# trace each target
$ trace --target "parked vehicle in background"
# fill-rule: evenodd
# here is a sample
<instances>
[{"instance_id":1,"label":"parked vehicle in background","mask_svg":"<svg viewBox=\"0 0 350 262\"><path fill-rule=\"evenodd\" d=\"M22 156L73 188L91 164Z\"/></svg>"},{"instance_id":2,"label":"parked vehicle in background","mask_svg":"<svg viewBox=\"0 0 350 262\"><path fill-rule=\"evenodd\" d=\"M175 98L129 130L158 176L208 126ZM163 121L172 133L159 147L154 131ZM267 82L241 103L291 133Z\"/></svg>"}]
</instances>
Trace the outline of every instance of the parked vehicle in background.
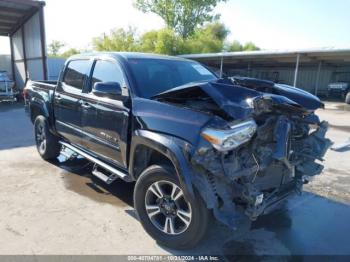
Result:
<instances>
[{"instance_id":1,"label":"parked vehicle in background","mask_svg":"<svg viewBox=\"0 0 350 262\"><path fill-rule=\"evenodd\" d=\"M68 148L95 164L92 174L109 184L119 178L128 182L136 181L134 193L134 205L144 229L160 244L174 248L188 248L194 246L204 237L212 212L216 219L234 229L243 218L254 220L259 216L272 210L295 193L301 192L303 185L311 177L321 173L323 166L319 164L331 143L325 136L327 129L327 122L321 122L314 111L325 106L318 98L302 90L261 80L248 78L221 79L199 63L181 58L137 53L97 53L74 56L68 60L58 82L29 81L25 89L26 107L34 126L37 149L43 159L52 159L58 156L62 148Z\"/></svg>"},{"instance_id":2,"label":"parked vehicle in background","mask_svg":"<svg viewBox=\"0 0 350 262\"><path fill-rule=\"evenodd\" d=\"M16 97L18 94L19 93L14 90L15 86L15 83L9 77L8 73L5 71L0 71L0 101L16 101Z\"/></svg>"},{"instance_id":3,"label":"parked vehicle in background","mask_svg":"<svg viewBox=\"0 0 350 262\"><path fill-rule=\"evenodd\" d=\"M327 93L328 97L340 97L345 100L346 103L350 104L350 83L348 82L334 82L336 83L332 83L328 84Z\"/></svg>"},{"instance_id":4,"label":"parked vehicle in background","mask_svg":"<svg viewBox=\"0 0 350 262\"><path fill-rule=\"evenodd\" d=\"M327 90L327 96L331 98L339 98L343 99L346 103L350 104L350 72L344 71L340 72L334 72L331 77L331 81L328 85Z\"/></svg>"}]
</instances>

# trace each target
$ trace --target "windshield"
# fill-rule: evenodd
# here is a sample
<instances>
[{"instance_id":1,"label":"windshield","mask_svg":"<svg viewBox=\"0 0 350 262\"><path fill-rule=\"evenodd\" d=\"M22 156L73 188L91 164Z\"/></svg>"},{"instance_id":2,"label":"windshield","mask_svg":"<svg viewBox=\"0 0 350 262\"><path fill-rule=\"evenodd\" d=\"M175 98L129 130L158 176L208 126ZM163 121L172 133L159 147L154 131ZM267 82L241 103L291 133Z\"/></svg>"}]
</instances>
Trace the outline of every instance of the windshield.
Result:
<instances>
[{"instance_id":1,"label":"windshield","mask_svg":"<svg viewBox=\"0 0 350 262\"><path fill-rule=\"evenodd\" d=\"M136 59L129 59L129 65L136 83L139 95L144 98L149 98L155 95L176 87L192 82L216 80L216 76L203 66L198 63L189 61L157 59L134 58Z\"/></svg>"}]
</instances>

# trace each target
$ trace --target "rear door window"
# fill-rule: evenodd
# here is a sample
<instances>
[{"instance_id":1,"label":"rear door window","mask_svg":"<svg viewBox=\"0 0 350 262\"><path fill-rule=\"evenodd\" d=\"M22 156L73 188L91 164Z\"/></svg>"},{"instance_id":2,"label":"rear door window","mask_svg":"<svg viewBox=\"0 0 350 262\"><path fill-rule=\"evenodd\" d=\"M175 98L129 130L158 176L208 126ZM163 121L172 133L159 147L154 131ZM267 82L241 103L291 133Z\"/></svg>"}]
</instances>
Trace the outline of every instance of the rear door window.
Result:
<instances>
[{"instance_id":1,"label":"rear door window","mask_svg":"<svg viewBox=\"0 0 350 262\"><path fill-rule=\"evenodd\" d=\"M84 86L85 80L86 80L88 71L90 67L90 61L88 60L73 60L71 61L70 61L66 69L63 80L64 84L69 85L67 86L73 87L77 89L82 90Z\"/></svg>"}]
</instances>

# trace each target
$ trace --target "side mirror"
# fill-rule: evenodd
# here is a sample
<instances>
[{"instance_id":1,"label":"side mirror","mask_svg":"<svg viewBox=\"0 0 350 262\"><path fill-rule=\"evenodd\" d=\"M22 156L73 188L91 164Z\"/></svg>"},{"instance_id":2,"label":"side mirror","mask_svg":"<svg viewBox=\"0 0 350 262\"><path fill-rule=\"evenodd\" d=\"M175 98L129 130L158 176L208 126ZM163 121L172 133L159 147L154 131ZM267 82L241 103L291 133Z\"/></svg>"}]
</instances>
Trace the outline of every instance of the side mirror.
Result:
<instances>
[{"instance_id":1,"label":"side mirror","mask_svg":"<svg viewBox=\"0 0 350 262\"><path fill-rule=\"evenodd\" d=\"M117 98L121 97L122 93L122 90L120 84L117 82L98 82L94 84L94 86L92 92L94 95L102 97Z\"/></svg>"}]
</instances>

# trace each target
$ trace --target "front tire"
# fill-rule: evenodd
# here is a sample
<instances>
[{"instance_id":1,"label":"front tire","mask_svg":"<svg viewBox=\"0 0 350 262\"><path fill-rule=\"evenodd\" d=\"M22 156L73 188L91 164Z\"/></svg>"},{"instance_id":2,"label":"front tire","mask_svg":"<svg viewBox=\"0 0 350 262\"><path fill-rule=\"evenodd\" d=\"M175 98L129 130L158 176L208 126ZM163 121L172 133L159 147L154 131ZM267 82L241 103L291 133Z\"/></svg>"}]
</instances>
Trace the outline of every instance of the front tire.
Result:
<instances>
[{"instance_id":1,"label":"front tire","mask_svg":"<svg viewBox=\"0 0 350 262\"><path fill-rule=\"evenodd\" d=\"M34 122L34 128L37 151L44 160L49 160L57 158L59 155L61 150L61 146L56 136L53 135L49 130L48 123L45 117L43 116L37 116Z\"/></svg>"},{"instance_id":2,"label":"front tire","mask_svg":"<svg viewBox=\"0 0 350 262\"><path fill-rule=\"evenodd\" d=\"M175 171L168 166L152 165L142 172L136 184L134 192L134 205L140 219L140 221L147 233L161 245L171 248L180 249L187 249L195 246L205 235L209 220L209 211L206 207L201 197L196 193L195 199L191 200L187 200L184 195L180 184L174 175Z\"/></svg>"}]
</instances>

